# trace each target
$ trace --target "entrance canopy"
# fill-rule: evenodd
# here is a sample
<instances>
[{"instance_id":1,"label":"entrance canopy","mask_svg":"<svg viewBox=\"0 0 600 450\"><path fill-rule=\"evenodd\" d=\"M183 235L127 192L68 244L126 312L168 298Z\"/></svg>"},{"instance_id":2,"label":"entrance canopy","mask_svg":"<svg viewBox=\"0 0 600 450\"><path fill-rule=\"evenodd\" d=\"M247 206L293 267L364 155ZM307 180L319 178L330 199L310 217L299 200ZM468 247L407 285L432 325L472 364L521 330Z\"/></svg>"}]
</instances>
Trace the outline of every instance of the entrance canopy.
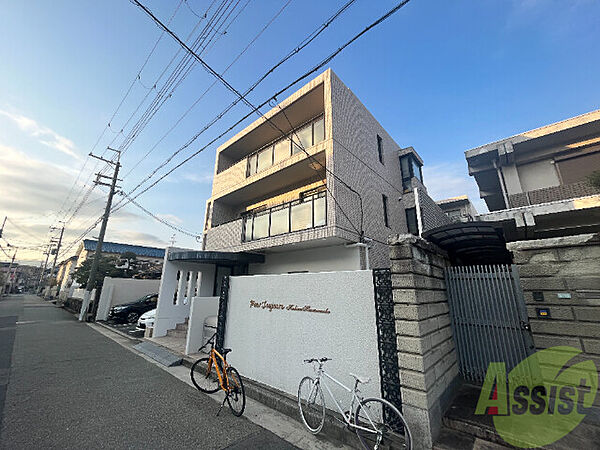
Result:
<instances>
[{"instance_id":1,"label":"entrance canopy","mask_svg":"<svg viewBox=\"0 0 600 450\"><path fill-rule=\"evenodd\" d=\"M175 251L168 254L168 259L170 261L193 262L207 264L232 265L245 265L251 263L264 263L265 258L262 254L242 252L230 252L208 251Z\"/></svg>"},{"instance_id":2,"label":"entrance canopy","mask_svg":"<svg viewBox=\"0 0 600 450\"><path fill-rule=\"evenodd\" d=\"M490 222L459 222L436 228L423 233L422 237L435 244L447 252L454 263L467 265L482 264L509 264L513 261L511 255L506 247L506 243L501 226Z\"/></svg>"}]
</instances>

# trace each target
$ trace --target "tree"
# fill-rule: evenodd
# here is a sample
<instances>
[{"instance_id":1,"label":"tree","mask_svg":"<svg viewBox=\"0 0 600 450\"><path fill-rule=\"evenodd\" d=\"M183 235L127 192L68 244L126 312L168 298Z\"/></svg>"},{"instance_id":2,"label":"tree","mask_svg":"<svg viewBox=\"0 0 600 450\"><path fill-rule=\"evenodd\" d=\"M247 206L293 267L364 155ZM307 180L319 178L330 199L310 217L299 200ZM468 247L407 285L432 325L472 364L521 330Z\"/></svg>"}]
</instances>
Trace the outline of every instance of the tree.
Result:
<instances>
[{"instance_id":1,"label":"tree","mask_svg":"<svg viewBox=\"0 0 600 450\"><path fill-rule=\"evenodd\" d=\"M124 268L120 265L121 259L113 256L106 256L102 255L100 258L94 288L101 288L105 276L120 278L130 278L138 272L135 268ZM73 277L76 282L80 284L82 288L87 288L87 283L93 261L93 258L87 258L74 272Z\"/></svg>"}]
</instances>

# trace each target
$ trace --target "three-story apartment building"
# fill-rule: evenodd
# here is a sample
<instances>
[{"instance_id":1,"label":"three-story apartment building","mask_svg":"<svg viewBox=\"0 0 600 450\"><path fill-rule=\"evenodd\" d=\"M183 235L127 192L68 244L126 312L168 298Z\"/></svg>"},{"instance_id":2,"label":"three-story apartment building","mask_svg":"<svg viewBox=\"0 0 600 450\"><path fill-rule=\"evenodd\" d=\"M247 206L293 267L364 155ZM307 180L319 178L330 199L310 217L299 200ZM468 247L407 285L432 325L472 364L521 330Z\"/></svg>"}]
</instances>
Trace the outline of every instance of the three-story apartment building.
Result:
<instances>
[{"instance_id":1,"label":"three-story apartment building","mask_svg":"<svg viewBox=\"0 0 600 450\"><path fill-rule=\"evenodd\" d=\"M296 271L353 270L369 267L387 267L389 263L386 242L389 235L408 232L406 208L414 206L415 183L419 186L422 203L436 205L426 195L421 176L421 160L412 147L402 149L341 80L329 69L314 79L222 145L217 149L212 195L207 202L203 250L237 252L260 252L265 254L265 263L251 266L250 273L272 273ZM432 212L427 210L431 222L441 225L447 217L438 209Z\"/></svg>"}]
</instances>

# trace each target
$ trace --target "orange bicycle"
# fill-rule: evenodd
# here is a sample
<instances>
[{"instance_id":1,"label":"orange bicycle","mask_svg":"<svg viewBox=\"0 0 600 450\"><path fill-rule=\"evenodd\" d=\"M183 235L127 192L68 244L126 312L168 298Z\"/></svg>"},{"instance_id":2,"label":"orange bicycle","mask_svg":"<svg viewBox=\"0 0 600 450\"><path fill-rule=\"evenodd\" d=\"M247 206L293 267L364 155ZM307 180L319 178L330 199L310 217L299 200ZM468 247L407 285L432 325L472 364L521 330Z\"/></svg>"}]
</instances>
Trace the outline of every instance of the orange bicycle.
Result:
<instances>
[{"instance_id":1,"label":"orange bicycle","mask_svg":"<svg viewBox=\"0 0 600 450\"><path fill-rule=\"evenodd\" d=\"M223 349L221 354L214 347L215 333L199 351L206 347L210 342L211 348L208 357L201 358L194 363L191 368L191 378L194 385L202 392L210 394L215 393L220 389L225 392L225 397L217 415L219 414L226 401L235 416L241 416L244 412L246 400L245 393L241 378L237 370L226 362L226 356L232 349Z\"/></svg>"}]
</instances>

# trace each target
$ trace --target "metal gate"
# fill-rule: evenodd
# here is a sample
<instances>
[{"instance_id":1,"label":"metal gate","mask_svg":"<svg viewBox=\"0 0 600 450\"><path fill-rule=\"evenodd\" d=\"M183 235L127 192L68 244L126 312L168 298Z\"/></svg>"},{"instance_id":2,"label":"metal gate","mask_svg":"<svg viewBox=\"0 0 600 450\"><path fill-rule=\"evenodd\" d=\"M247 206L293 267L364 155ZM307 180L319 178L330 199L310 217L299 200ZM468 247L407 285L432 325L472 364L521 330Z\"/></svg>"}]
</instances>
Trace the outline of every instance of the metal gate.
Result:
<instances>
[{"instance_id":1,"label":"metal gate","mask_svg":"<svg viewBox=\"0 0 600 450\"><path fill-rule=\"evenodd\" d=\"M483 383L489 362L505 362L507 374L524 359L533 353L534 347L521 287L517 267L513 265L483 265L481 266L455 266L446 269L446 285L453 328L459 361L460 372L466 380L477 383ZM525 379L531 379L530 369L525 369L521 375Z\"/></svg>"}]
</instances>

